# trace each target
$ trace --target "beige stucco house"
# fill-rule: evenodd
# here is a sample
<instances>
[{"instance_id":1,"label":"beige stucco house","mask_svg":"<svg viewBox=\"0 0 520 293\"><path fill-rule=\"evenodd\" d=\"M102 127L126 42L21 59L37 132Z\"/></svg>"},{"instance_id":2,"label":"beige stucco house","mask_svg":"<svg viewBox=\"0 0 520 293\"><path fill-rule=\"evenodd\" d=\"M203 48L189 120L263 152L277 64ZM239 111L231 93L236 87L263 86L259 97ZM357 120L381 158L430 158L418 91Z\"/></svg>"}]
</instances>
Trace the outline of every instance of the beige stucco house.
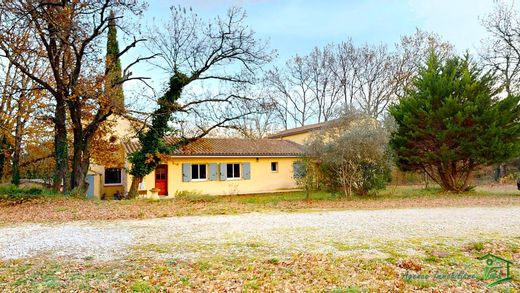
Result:
<instances>
[{"instance_id":1,"label":"beige stucco house","mask_svg":"<svg viewBox=\"0 0 520 293\"><path fill-rule=\"evenodd\" d=\"M313 124L311 124L295 128L285 130L278 133L272 135L267 138L274 139L289 140L303 145L309 138L313 132L318 131L329 125L332 122L324 122Z\"/></svg>"},{"instance_id":2,"label":"beige stucco house","mask_svg":"<svg viewBox=\"0 0 520 293\"><path fill-rule=\"evenodd\" d=\"M151 173L144 177L139 186L139 193L142 197L155 198L170 198L185 192L213 195L226 195L260 193L279 192L298 189L297 179L299 161L303 154L303 144L312 132L322 128L325 123L320 123L283 131L265 139L211 138L202 138L178 149L173 153L165 157L163 162ZM131 167L127 157L141 147L136 140L129 140L121 143L121 155L125 163L123 167L115 167L111 168L95 165L91 169L92 177L96 179L90 196L109 199L126 194L130 188L132 176L127 172ZM177 141L173 138L167 138L166 143L172 144Z\"/></svg>"}]
</instances>

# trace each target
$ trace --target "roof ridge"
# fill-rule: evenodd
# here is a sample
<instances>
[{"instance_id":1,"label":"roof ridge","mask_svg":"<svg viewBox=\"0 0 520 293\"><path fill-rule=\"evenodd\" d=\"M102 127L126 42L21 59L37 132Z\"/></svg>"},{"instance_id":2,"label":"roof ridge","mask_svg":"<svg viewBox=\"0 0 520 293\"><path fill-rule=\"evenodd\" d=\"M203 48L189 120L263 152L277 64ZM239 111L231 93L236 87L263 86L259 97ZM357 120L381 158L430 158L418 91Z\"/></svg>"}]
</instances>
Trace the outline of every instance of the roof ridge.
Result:
<instances>
[{"instance_id":1,"label":"roof ridge","mask_svg":"<svg viewBox=\"0 0 520 293\"><path fill-rule=\"evenodd\" d=\"M338 119L331 119L333 120L329 120L321 122L305 125L297 127L284 130L268 136L268 138L272 139L279 138L286 136L303 133L311 131L317 129L322 128L322 127L335 122Z\"/></svg>"},{"instance_id":2,"label":"roof ridge","mask_svg":"<svg viewBox=\"0 0 520 293\"><path fill-rule=\"evenodd\" d=\"M169 155L196 156L274 156L299 156L303 155L303 149L301 145L290 141L265 138L256 139L246 138L202 138L191 142L181 148L176 149ZM125 153L132 153L139 150L142 147L138 141L128 141L122 142ZM174 143L173 137L165 137L166 144Z\"/></svg>"}]
</instances>

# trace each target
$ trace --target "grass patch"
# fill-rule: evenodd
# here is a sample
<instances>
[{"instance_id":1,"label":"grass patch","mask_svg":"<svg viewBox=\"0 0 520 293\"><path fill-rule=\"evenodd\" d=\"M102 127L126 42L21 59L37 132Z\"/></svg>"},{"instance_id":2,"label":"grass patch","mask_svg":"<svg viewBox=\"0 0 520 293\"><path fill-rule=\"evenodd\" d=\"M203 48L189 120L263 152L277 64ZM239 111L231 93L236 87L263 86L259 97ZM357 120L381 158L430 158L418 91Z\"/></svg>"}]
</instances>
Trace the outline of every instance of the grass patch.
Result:
<instances>
[{"instance_id":1,"label":"grass patch","mask_svg":"<svg viewBox=\"0 0 520 293\"><path fill-rule=\"evenodd\" d=\"M366 244L357 244L351 245L353 244L348 244L340 242L333 242L331 245L335 248L340 251L350 251L355 250L370 249L370 245Z\"/></svg>"},{"instance_id":2,"label":"grass patch","mask_svg":"<svg viewBox=\"0 0 520 293\"><path fill-rule=\"evenodd\" d=\"M275 205L281 202L307 201L306 194L307 193L300 191L296 192L288 192L272 193L264 194L244 195L230 196L216 197L220 200L224 200L259 205ZM342 198L338 193L320 192L312 192L309 200L314 201L320 201L337 200Z\"/></svg>"},{"instance_id":3,"label":"grass patch","mask_svg":"<svg viewBox=\"0 0 520 293\"><path fill-rule=\"evenodd\" d=\"M0 200L0 223L37 222L63 222L75 220L143 219L178 216L234 214L256 212L312 212L324 210L369 209L444 207L451 206L501 206L520 205L520 197L515 193L497 193L479 190L473 192L461 194L450 194L443 193L437 188L426 189L416 186L390 186L378 193L362 197L356 196L350 201L336 193L318 192L311 193L311 200L306 200L305 192L295 192L225 196L210 196L198 193L190 192L178 193L177 198L171 199L150 201L146 200L133 200L111 201L89 200L75 197L52 195L47 191L30 191L36 194L28 196L17 189L4 185L4 190L15 190L15 194L19 192L21 200L8 202ZM25 200L26 196L33 200Z\"/></svg>"},{"instance_id":4,"label":"grass patch","mask_svg":"<svg viewBox=\"0 0 520 293\"><path fill-rule=\"evenodd\" d=\"M0 185L0 201L8 202L13 203L20 203L44 197L56 197L62 195L57 194L53 191L44 188L38 187L19 187L15 185L9 184L11 185Z\"/></svg>"},{"instance_id":5,"label":"grass patch","mask_svg":"<svg viewBox=\"0 0 520 293\"><path fill-rule=\"evenodd\" d=\"M134 283L130 288L132 292L139 292L148 293L155 292L154 288L150 285L150 283L146 281L138 281Z\"/></svg>"},{"instance_id":6,"label":"grass patch","mask_svg":"<svg viewBox=\"0 0 520 293\"><path fill-rule=\"evenodd\" d=\"M431 288L436 286L437 284L438 283L428 280L418 280L412 279L414 280L406 280L405 282L414 287L414 288L423 289Z\"/></svg>"},{"instance_id":7,"label":"grass patch","mask_svg":"<svg viewBox=\"0 0 520 293\"><path fill-rule=\"evenodd\" d=\"M201 203L211 202L216 200L216 198L217 197L204 194L194 191L183 191L179 192L176 192L175 197L176 200L185 201L195 203L203 202Z\"/></svg>"},{"instance_id":8,"label":"grass patch","mask_svg":"<svg viewBox=\"0 0 520 293\"><path fill-rule=\"evenodd\" d=\"M166 292L191 290L201 292L214 292L232 288L232 291L321 292L387 292L391 291L408 292L419 290L442 292L455 290L463 292L485 291L488 280L483 280L407 279L402 277L406 271L412 272L410 266L403 266L402 260L394 264L384 260L366 259L348 256L335 256L328 254L313 254L299 253L282 259L270 256L256 258L251 256L229 257L212 257L188 260L175 260L133 257L126 260L88 263L55 259L40 259L0 262L0 291L83 291ZM471 273L481 269L474 263L470 268L465 267L465 263L452 262L454 265L422 263L423 268L414 273L425 274L446 270L450 272L467 271ZM512 283L501 285L497 289L505 289L518 284L516 279ZM506 247L507 242L498 242L494 245ZM407 257L407 262L412 263L419 261ZM468 252L467 257L478 257ZM512 273L518 274L518 269Z\"/></svg>"},{"instance_id":9,"label":"grass patch","mask_svg":"<svg viewBox=\"0 0 520 293\"><path fill-rule=\"evenodd\" d=\"M171 250L171 245L161 244L154 244L153 243L149 244L136 246L134 248L135 250L145 252L164 253L169 253Z\"/></svg>"},{"instance_id":10,"label":"grass patch","mask_svg":"<svg viewBox=\"0 0 520 293\"><path fill-rule=\"evenodd\" d=\"M519 196L516 192L488 190L471 191L461 194L455 194L447 192L443 192L440 187L435 187L423 188L419 186L387 186L387 188L376 192L372 192L364 196L354 195L352 199L348 200L340 193L333 193L320 191L312 192L309 199L306 198L306 193L302 191L279 193L227 196L213 196L215 202L234 202L258 205L276 206L282 203L307 202L349 202L354 203L387 200L409 200L420 199L418 200L444 199L448 200L453 199L460 199L476 197L516 196Z\"/></svg>"},{"instance_id":11,"label":"grass patch","mask_svg":"<svg viewBox=\"0 0 520 293\"><path fill-rule=\"evenodd\" d=\"M470 244L472 249L480 252L481 251L484 249L484 243L482 242L474 242Z\"/></svg>"}]
</instances>

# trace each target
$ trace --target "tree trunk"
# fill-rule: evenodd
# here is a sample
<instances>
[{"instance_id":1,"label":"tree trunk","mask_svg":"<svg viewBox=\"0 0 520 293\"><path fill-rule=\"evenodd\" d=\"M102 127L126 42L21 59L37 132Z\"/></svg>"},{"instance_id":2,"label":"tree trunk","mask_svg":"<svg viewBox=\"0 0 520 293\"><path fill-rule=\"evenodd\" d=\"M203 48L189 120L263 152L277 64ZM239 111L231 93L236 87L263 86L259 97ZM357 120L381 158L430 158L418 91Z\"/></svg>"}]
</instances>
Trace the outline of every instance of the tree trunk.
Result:
<instances>
[{"instance_id":1,"label":"tree trunk","mask_svg":"<svg viewBox=\"0 0 520 293\"><path fill-rule=\"evenodd\" d=\"M88 131L84 131L81 123L74 124L77 126L73 129L74 135L74 152L72 164L71 186L81 192L81 193L86 192L86 177L89 169L91 156L90 150L91 148L92 140L99 126L104 120L96 122L92 121L90 125L92 128Z\"/></svg>"},{"instance_id":2,"label":"tree trunk","mask_svg":"<svg viewBox=\"0 0 520 293\"><path fill-rule=\"evenodd\" d=\"M56 105L54 121L55 125L55 158L56 164L54 177L53 188L56 191L60 191L60 187L63 185L62 191L66 193L69 189L69 181L68 174L69 176L68 163L68 144L67 140L66 117L66 109L64 99L60 98L57 98L57 105Z\"/></svg>"},{"instance_id":3,"label":"tree trunk","mask_svg":"<svg viewBox=\"0 0 520 293\"><path fill-rule=\"evenodd\" d=\"M83 161L79 161L74 162L72 170L71 183L71 187L77 190L78 190L78 192L82 193L86 191L86 183L85 181L89 166L89 162L85 164Z\"/></svg>"},{"instance_id":4,"label":"tree trunk","mask_svg":"<svg viewBox=\"0 0 520 293\"><path fill-rule=\"evenodd\" d=\"M22 138L22 125L22 117L19 115L17 115L16 119L15 134L15 138L12 159L12 164L11 168L12 178L11 183L17 186L18 186L20 182L20 176L19 167L20 157Z\"/></svg>"},{"instance_id":5,"label":"tree trunk","mask_svg":"<svg viewBox=\"0 0 520 293\"><path fill-rule=\"evenodd\" d=\"M457 170L453 167L448 170L442 167L438 167L437 172L439 179L438 183L444 191L457 193L464 192L468 190L469 181L470 181L473 169L471 168L468 170L463 171Z\"/></svg>"},{"instance_id":6,"label":"tree trunk","mask_svg":"<svg viewBox=\"0 0 520 293\"><path fill-rule=\"evenodd\" d=\"M467 172L466 176L464 180L462 188L464 189L461 191L468 191L469 187L469 183L471 178L473 174L473 171L471 167Z\"/></svg>"},{"instance_id":7,"label":"tree trunk","mask_svg":"<svg viewBox=\"0 0 520 293\"><path fill-rule=\"evenodd\" d=\"M84 186L84 180L82 163L83 159L83 154L85 147L83 141L83 136L81 128L74 127L73 132L73 155L72 162L71 185L71 189L76 189L81 193Z\"/></svg>"},{"instance_id":8,"label":"tree trunk","mask_svg":"<svg viewBox=\"0 0 520 293\"><path fill-rule=\"evenodd\" d=\"M6 158L6 152L8 151L8 147L7 142L5 136L2 136L0 140L0 182L3 182L4 172L4 166Z\"/></svg>"},{"instance_id":9,"label":"tree trunk","mask_svg":"<svg viewBox=\"0 0 520 293\"><path fill-rule=\"evenodd\" d=\"M90 148L90 144L84 144L88 145L77 151L81 154L79 154L77 159L73 162L73 167L72 186L82 193L86 192L87 187L86 184L86 176L87 176L90 164L90 154L89 150Z\"/></svg>"},{"instance_id":10,"label":"tree trunk","mask_svg":"<svg viewBox=\"0 0 520 293\"><path fill-rule=\"evenodd\" d=\"M134 176L132 177L132 181L130 189L128 193L128 198L136 198L138 195L138 189L139 185L143 178L144 177Z\"/></svg>"}]
</instances>

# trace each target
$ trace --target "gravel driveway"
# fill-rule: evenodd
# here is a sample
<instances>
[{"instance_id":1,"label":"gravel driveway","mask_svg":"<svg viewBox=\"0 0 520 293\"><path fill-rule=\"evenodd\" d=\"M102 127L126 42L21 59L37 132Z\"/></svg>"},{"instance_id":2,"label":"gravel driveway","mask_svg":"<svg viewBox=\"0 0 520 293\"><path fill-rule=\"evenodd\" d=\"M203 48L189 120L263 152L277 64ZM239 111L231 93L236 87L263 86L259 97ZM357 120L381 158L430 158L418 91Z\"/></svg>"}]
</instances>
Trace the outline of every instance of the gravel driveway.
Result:
<instances>
[{"instance_id":1,"label":"gravel driveway","mask_svg":"<svg viewBox=\"0 0 520 293\"><path fill-rule=\"evenodd\" d=\"M84 221L61 224L26 224L0 228L0 259L10 259L32 257L60 257L103 260L118 259L137 254L153 257L164 257L189 258L218 255L228 256L261 253L277 256L301 251L312 252L349 253L345 247L357 247L373 257L382 252L372 249L377 244L392 242L405 242L411 239L433 240L446 242L455 241L478 241L485 238L520 237L520 206L489 208L441 208L313 212L303 213L263 213L217 216L196 216L124 221L89 222Z\"/></svg>"}]
</instances>

